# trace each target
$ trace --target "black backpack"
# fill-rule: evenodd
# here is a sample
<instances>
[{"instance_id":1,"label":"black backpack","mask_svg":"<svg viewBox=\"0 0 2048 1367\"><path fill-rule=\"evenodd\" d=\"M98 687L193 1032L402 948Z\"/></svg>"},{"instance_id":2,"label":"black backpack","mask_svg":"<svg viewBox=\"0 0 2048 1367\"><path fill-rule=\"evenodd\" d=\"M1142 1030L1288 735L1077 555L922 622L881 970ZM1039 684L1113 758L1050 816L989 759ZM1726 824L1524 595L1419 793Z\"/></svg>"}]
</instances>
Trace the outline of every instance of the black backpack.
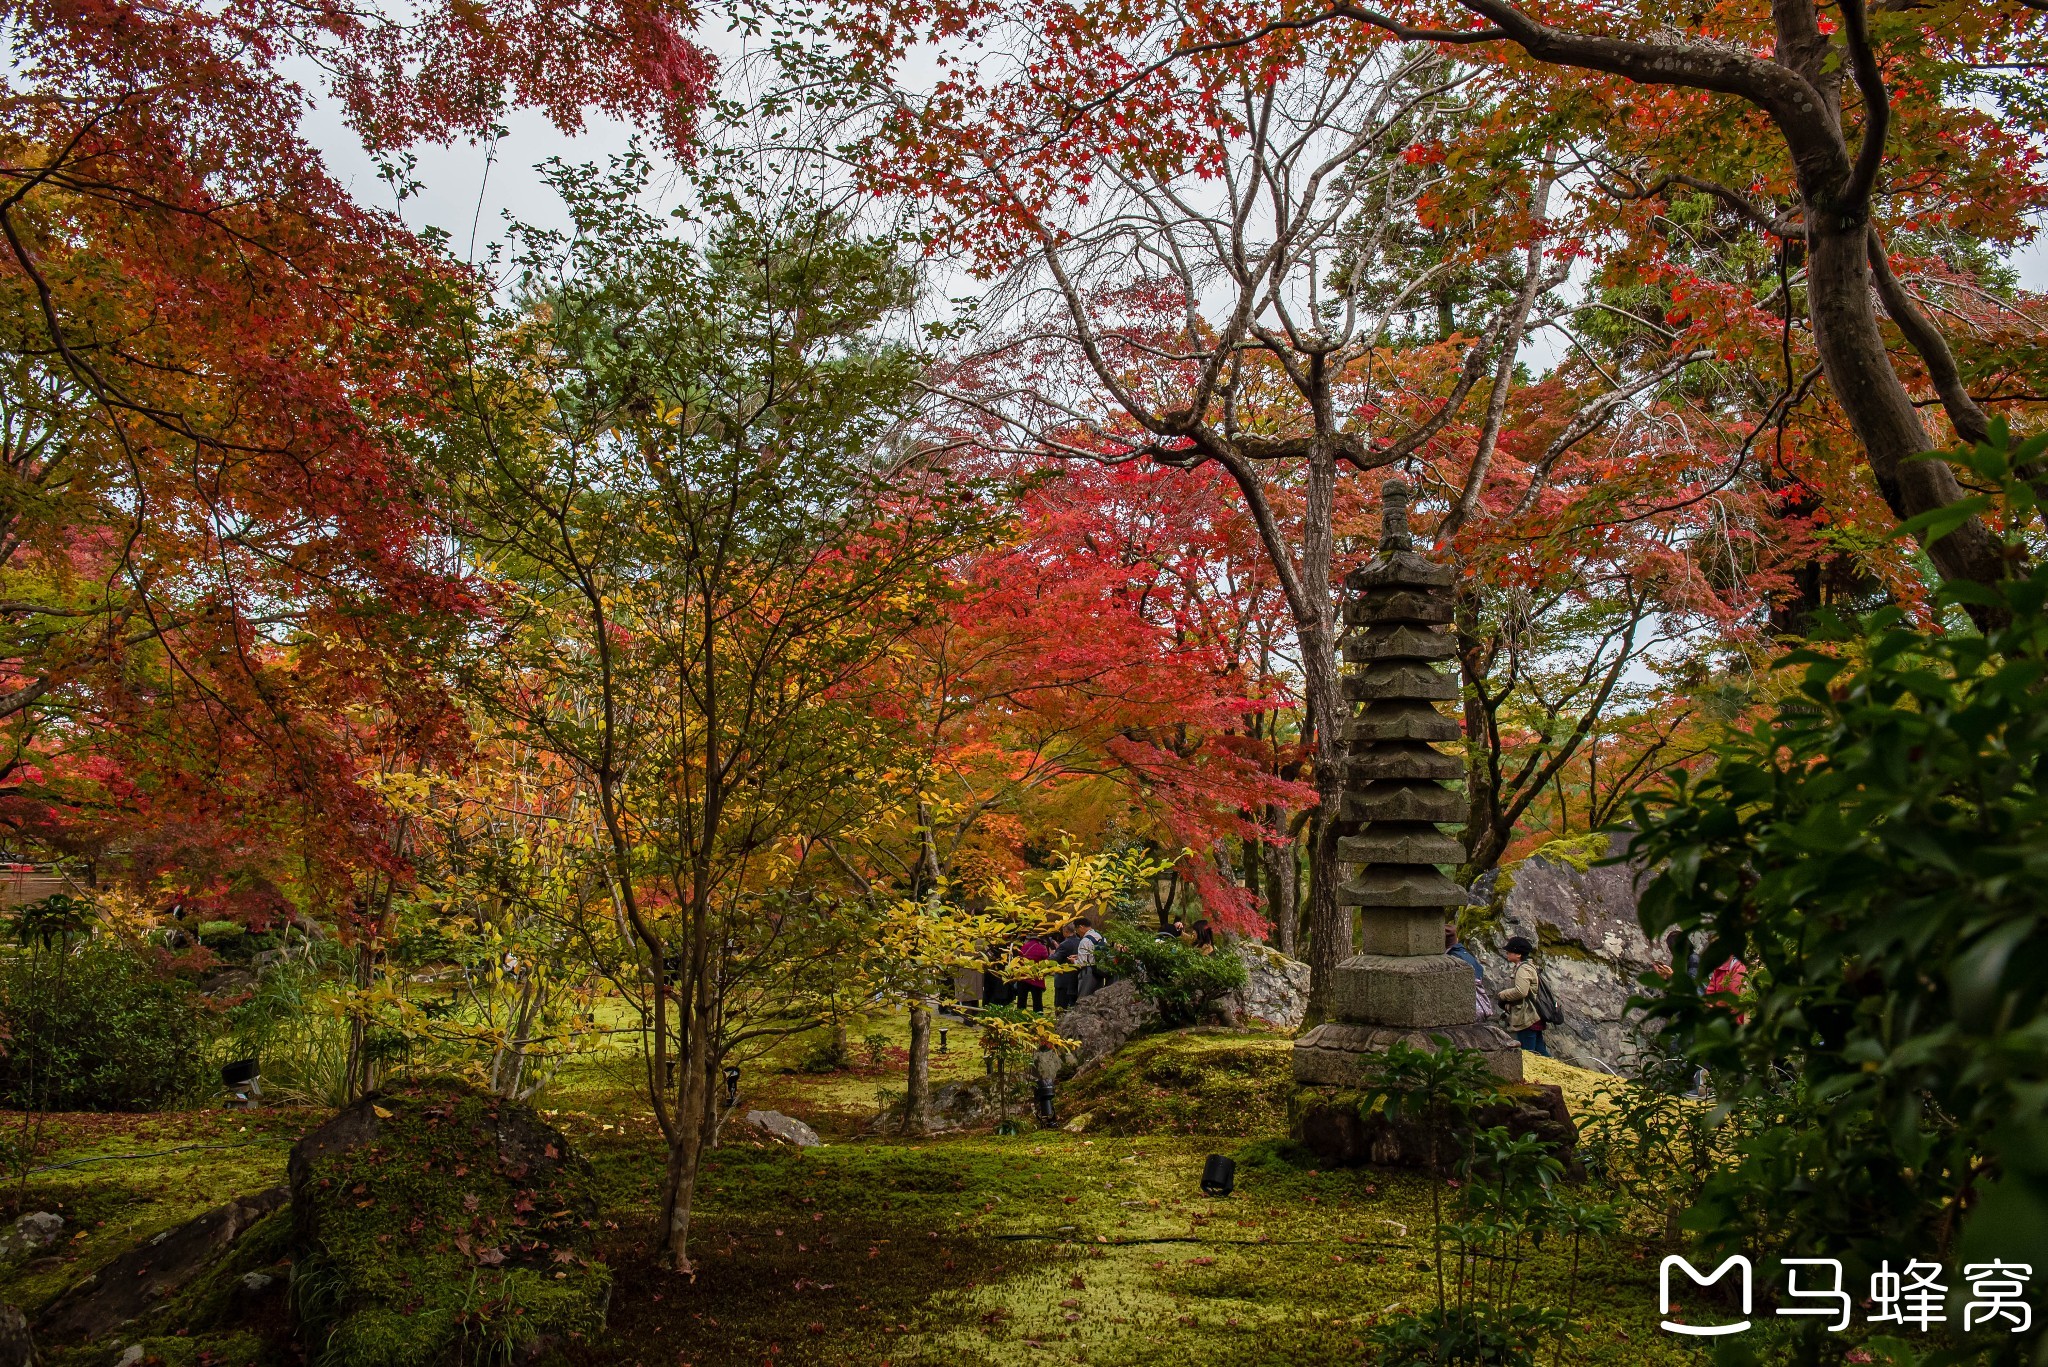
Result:
<instances>
[{"instance_id":1,"label":"black backpack","mask_svg":"<svg viewBox=\"0 0 2048 1367\"><path fill-rule=\"evenodd\" d=\"M1537 985L1530 999L1540 1020L1546 1025L1563 1024L1564 1016L1552 992L1546 976L1539 967Z\"/></svg>"}]
</instances>

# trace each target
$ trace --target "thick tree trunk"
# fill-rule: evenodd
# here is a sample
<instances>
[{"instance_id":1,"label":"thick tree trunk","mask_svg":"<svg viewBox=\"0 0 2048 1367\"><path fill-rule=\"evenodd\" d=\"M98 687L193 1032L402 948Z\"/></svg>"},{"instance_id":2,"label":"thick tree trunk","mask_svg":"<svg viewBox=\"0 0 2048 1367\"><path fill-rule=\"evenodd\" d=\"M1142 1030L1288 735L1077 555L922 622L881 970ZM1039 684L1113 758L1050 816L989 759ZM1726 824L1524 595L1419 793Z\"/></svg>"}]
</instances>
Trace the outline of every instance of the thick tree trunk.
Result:
<instances>
[{"instance_id":1,"label":"thick tree trunk","mask_svg":"<svg viewBox=\"0 0 2048 1367\"><path fill-rule=\"evenodd\" d=\"M903 1132L907 1134L924 1134L929 1128L930 1086L929 1067L932 1012L924 1002L915 1002L910 1008L907 1082L903 1116Z\"/></svg>"},{"instance_id":2,"label":"thick tree trunk","mask_svg":"<svg viewBox=\"0 0 2048 1367\"><path fill-rule=\"evenodd\" d=\"M1933 448L1918 412L1892 364L1876 314L1869 259L1868 224L1861 205L1846 214L1818 196L1807 197L1809 311L1815 345L1828 382L1863 447L1877 487L1892 511L1903 520L1960 500L1964 495L1951 466L1941 459L1916 459ZM1981 521L1973 519L1926 548L1942 577L1995 583L2009 572L1998 543Z\"/></svg>"}]
</instances>

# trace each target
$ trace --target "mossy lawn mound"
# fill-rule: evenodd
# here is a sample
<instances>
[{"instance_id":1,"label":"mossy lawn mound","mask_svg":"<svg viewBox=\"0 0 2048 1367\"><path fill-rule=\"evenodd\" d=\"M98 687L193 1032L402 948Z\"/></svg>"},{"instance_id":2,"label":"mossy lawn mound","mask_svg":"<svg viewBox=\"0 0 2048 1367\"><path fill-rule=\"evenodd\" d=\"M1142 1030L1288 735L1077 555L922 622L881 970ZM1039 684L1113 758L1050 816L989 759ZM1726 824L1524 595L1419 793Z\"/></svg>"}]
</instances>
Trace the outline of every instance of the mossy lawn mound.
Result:
<instances>
[{"instance_id":1,"label":"mossy lawn mound","mask_svg":"<svg viewBox=\"0 0 2048 1367\"><path fill-rule=\"evenodd\" d=\"M1158 1134L1213 1135L1258 1138L1285 1134L1293 1084L1287 1038L1191 1030L1162 1035L1134 1043L1108 1065L1069 1089L1059 1105L1064 1116L1087 1116L1085 1132L1122 1136Z\"/></svg>"},{"instance_id":2,"label":"mossy lawn mound","mask_svg":"<svg viewBox=\"0 0 2048 1367\"><path fill-rule=\"evenodd\" d=\"M292 1293L308 1358L317 1367L432 1367L525 1361L602 1328L610 1296L611 1272L595 1255L597 1208L589 1165L530 1108L454 1084L419 1084L369 1096L342 1111L294 1147L289 1167L295 1246Z\"/></svg>"}]
</instances>

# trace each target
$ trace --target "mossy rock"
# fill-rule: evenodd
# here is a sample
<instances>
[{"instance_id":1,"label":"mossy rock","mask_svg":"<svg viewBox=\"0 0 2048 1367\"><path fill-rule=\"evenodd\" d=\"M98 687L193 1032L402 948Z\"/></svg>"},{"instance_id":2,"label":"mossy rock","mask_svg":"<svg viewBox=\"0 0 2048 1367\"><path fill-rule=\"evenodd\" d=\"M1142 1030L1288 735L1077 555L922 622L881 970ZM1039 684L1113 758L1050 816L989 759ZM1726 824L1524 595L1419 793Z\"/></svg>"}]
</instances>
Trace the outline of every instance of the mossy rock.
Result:
<instances>
[{"instance_id":1,"label":"mossy rock","mask_svg":"<svg viewBox=\"0 0 2048 1367\"><path fill-rule=\"evenodd\" d=\"M294 1223L292 1297L308 1359L316 1367L467 1367L532 1360L602 1329L610 1297L611 1271L594 1255L598 1212L591 1169L563 1136L527 1107L453 1083L420 1083L371 1095L345 1109L294 1147L289 1168Z\"/></svg>"},{"instance_id":2,"label":"mossy rock","mask_svg":"<svg viewBox=\"0 0 2048 1367\"><path fill-rule=\"evenodd\" d=\"M1566 866L1582 874L1590 871L1595 862L1609 858L1614 837L1607 831L1596 831L1552 840L1532 851L1527 857Z\"/></svg>"},{"instance_id":3,"label":"mossy rock","mask_svg":"<svg viewBox=\"0 0 2048 1367\"><path fill-rule=\"evenodd\" d=\"M1143 1040L1071 1089L1061 1102L1061 1111L1070 1116L1088 1115L1087 1132L1114 1135L1189 1134L1256 1138L1283 1135L1287 1128L1287 1100L1293 1089L1290 1054L1285 1039L1268 1042L1174 1033Z\"/></svg>"}]
</instances>

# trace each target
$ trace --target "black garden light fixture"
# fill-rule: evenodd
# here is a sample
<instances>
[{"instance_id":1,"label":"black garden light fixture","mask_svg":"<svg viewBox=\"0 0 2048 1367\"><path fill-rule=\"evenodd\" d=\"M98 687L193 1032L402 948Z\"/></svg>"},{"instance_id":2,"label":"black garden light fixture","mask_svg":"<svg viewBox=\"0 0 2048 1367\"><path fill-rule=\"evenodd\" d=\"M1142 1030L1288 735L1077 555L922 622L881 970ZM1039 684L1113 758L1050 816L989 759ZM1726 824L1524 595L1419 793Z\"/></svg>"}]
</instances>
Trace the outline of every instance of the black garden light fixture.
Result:
<instances>
[{"instance_id":1,"label":"black garden light fixture","mask_svg":"<svg viewBox=\"0 0 2048 1367\"><path fill-rule=\"evenodd\" d=\"M1054 1104L1054 1085L1051 1080L1041 1077L1035 1082L1034 1095L1037 1118L1040 1125L1049 1128L1056 1124Z\"/></svg>"},{"instance_id":2,"label":"black garden light fixture","mask_svg":"<svg viewBox=\"0 0 2048 1367\"><path fill-rule=\"evenodd\" d=\"M1235 1163L1233 1159L1219 1154L1209 1154L1206 1159L1200 1185L1204 1194L1215 1197L1227 1197L1233 1192Z\"/></svg>"},{"instance_id":3,"label":"black garden light fixture","mask_svg":"<svg viewBox=\"0 0 2048 1367\"><path fill-rule=\"evenodd\" d=\"M948 1029L942 1026L939 1031L939 1045L938 1052L945 1055L948 1051Z\"/></svg>"},{"instance_id":4,"label":"black garden light fixture","mask_svg":"<svg viewBox=\"0 0 2048 1367\"><path fill-rule=\"evenodd\" d=\"M259 1059L252 1057L229 1062L223 1066L220 1073L224 1088L231 1096L234 1103L246 1107L254 1107L256 1097L260 1095L260 1074Z\"/></svg>"},{"instance_id":5,"label":"black garden light fixture","mask_svg":"<svg viewBox=\"0 0 2048 1367\"><path fill-rule=\"evenodd\" d=\"M736 1066L728 1066L723 1069L723 1078L726 1092L725 1101L726 1106L729 1110L736 1105L741 1074L740 1068Z\"/></svg>"}]
</instances>

